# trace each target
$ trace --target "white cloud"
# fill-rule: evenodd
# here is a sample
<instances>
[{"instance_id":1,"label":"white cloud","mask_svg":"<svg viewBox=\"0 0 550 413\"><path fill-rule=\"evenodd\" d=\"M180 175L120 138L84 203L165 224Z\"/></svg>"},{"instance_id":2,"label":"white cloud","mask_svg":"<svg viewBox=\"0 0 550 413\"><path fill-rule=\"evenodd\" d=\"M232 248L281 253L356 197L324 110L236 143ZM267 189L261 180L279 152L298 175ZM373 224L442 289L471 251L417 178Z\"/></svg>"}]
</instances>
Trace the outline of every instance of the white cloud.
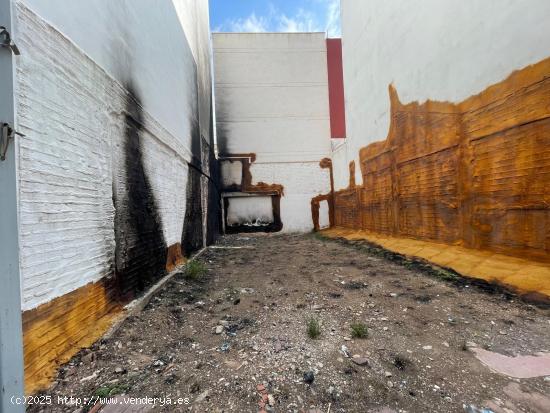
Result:
<instances>
[{"instance_id":1,"label":"white cloud","mask_svg":"<svg viewBox=\"0 0 550 413\"><path fill-rule=\"evenodd\" d=\"M235 32L264 32L268 31L269 25L269 19L263 16L258 17L253 13L244 19L231 20L228 24L230 31Z\"/></svg>"},{"instance_id":2,"label":"white cloud","mask_svg":"<svg viewBox=\"0 0 550 413\"><path fill-rule=\"evenodd\" d=\"M341 37L340 12L340 0L328 0L327 6L326 19L325 29L328 37Z\"/></svg>"},{"instance_id":3,"label":"white cloud","mask_svg":"<svg viewBox=\"0 0 550 413\"><path fill-rule=\"evenodd\" d=\"M322 27L317 23L315 15L302 9L300 9L294 17L287 17L284 13L278 17L279 24L278 25L278 31L283 32L316 32L323 31Z\"/></svg>"},{"instance_id":4,"label":"white cloud","mask_svg":"<svg viewBox=\"0 0 550 413\"><path fill-rule=\"evenodd\" d=\"M215 28L214 31L249 32L264 32L268 31L289 32L315 32L326 31L329 37L339 37L341 33L340 24L340 0L310 0L310 4L314 4L318 14L301 8L293 15L288 15L282 12L272 3L269 4L269 12L267 16L258 16L253 12L248 17L231 20L227 20L224 24Z\"/></svg>"}]
</instances>

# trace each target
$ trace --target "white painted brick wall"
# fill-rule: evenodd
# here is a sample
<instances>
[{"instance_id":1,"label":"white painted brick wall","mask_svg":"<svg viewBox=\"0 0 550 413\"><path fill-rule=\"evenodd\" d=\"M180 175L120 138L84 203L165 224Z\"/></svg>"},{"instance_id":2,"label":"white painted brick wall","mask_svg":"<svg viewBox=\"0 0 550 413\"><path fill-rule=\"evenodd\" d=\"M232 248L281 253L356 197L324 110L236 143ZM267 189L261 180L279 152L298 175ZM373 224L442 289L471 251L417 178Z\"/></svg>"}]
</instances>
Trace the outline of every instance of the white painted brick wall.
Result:
<instances>
[{"instance_id":1,"label":"white painted brick wall","mask_svg":"<svg viewBox=\"0 0 550 413\"><path fill-rule=\"evenodd\" d=\"M313 224L311 212L311 199L320 194L330 193L330 174L328 169L321 169L318 162L297 162L295 163L253 163L250 169L254 185L260 182L282 184L284 189L284 194L281 198L280 210L283 227L282 232L307 232L313 230Z\"/></svg>"},{"instance_id":2,"label":"white painted brick wall","mask_svg":"<svg viewBox=\"0 0 550 413\"><path fill-rule=\"evenodd\" d=\"M121 152L124 129L124 89L70 41L21 4L17 3L17 41L21 52L16 65L16 105L19 131L27 136L18 139L19 161L19 199L22 288L23 310L28 310L86 284L112 274L115 244L114 237L113 177L115 191L124 193L124 159ZM168 245L180 241L185 211L185 192L190 151L183 142L190 142L189 137L179 138L172 135L145 112L146 130L141 132L145 168L148 173L163 223L163 231Z\"/></svg>"}]
</instances>

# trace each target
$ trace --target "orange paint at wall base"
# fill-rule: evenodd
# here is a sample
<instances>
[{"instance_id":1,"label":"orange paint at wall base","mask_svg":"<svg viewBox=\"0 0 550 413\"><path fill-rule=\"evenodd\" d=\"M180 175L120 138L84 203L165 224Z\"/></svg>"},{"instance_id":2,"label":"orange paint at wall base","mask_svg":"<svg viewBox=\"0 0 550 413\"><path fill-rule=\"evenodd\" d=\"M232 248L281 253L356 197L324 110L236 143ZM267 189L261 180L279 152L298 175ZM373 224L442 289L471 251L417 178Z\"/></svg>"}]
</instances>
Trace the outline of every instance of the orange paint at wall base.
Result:
<instances>
[{"instance_id":1,"label":"orange paint at wall base","mask_svg":"<svg viewBox=\"0 0 550 413\"><path fill-rule=\"evenodd\" d=\"M319 232L324 236L331 238L341 238L352 241L363 240L370 242L390 251L409 257L424 259L441 267L449 268L464 276L482 280L500 285L523 296L550 303L550 264L493 253L489 251L477 250L457 246L407 238L400 238L372 232L339 227L335 227Z\"/></svg>"}]
</instances>

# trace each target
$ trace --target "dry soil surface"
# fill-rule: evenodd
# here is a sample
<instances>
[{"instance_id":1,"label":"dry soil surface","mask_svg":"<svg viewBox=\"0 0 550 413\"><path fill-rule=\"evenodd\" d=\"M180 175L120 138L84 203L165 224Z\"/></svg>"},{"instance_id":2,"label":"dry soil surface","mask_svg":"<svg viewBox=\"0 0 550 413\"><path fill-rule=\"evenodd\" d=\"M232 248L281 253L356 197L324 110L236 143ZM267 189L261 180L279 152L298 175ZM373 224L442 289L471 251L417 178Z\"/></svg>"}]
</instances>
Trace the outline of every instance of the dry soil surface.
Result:
<instances>
[{"instance_id":1,"label":"dry soil surface","mask_svg":"<svg viewBox=\"0 0 550 413\"><path fill-rule=\"evenodd\" d=\"M515 379L492 371L476 359L470 347L474 346L507 355L530 355L550 351L550 313L507 294L485 290L456 279L452 274L396 257L362 243L326 240L314 235L241 235L224 236L216 246L205 251L196 259L206 267L206 273L193 279L180 272L156 294L142 312L128 318L112 337L83 350L61 369L56 382L45 394L53 396L125 396L183 399L182 405L156 406L151 411L236 412L405 412L464 412L487 407L496 412L549 412L550 377ZM55 405L46 408L30 407L29 411L90 411L91 405L80 408ZM367 338L353 338L350 327L351 323L364 323L368 329ZM320 322L320 337L313 339L307 335L307 323L312 319Z\"/></svg>"}]
</instances>

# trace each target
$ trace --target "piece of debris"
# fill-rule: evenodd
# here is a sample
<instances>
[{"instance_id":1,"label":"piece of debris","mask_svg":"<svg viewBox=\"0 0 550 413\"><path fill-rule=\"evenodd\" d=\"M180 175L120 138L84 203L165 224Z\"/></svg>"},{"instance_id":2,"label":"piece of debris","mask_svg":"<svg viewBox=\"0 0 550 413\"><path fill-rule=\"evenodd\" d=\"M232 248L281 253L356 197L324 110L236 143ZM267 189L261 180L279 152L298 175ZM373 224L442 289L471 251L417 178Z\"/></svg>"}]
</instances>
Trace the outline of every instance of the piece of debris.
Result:
<instances>
[{"instance_id":1,"label":"piece of debris","mask_svg":"<svg viewBox=\"0 0 550 413\"><path fill-rule=\"evenodd\" d=\"M304 382L308 384L312 384L315 378L314 373L313 371L308 371L304 373L303 378Z\"/></svg>"},{"instance_id":2,"label":"piece of debris","mask_svg":"<svg viewBox=\"0 0 550 413\"><path fill-rule=\"evenodd\" d=\"M208 390L206 390L200 394L195 400L195 403L199 403L205 400L208 396L210 391Z\"/></svg>"},{"instance_id":3,"label":"piece of debris","mask_svg":"<svg viewBox=\"0 0 550 413\"><path fill-rule=\"evenodd\" d=\"M343 345L342 344L340 351L344 356L349 358L350 356L349 350L348 350L347 346Z\"/></svg>"}]
</instances>

